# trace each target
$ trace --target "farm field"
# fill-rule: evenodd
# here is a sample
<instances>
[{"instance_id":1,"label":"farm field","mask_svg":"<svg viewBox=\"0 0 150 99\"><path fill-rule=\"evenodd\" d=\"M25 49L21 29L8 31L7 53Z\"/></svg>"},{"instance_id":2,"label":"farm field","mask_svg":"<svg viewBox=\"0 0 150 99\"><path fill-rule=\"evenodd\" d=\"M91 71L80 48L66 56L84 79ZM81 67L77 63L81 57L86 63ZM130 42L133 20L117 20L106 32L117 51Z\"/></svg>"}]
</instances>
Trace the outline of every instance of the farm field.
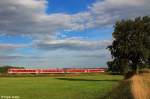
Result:
<instances>
[{"instance_id":1,"label":"farm field","mask_svg":"<svg viewBox=\"0 0 150 99\"><path fill-rule=\"evenodd\" d=\"M99 99L112 90L112 88L119 84L117 83L124 78L123 77L118 75L113 75L97 74L93 74L91 75L84 75L68 77L25 77L0 77L0 96L19 96L20 98L21 99Z\"/></svg>"}]
</instances>

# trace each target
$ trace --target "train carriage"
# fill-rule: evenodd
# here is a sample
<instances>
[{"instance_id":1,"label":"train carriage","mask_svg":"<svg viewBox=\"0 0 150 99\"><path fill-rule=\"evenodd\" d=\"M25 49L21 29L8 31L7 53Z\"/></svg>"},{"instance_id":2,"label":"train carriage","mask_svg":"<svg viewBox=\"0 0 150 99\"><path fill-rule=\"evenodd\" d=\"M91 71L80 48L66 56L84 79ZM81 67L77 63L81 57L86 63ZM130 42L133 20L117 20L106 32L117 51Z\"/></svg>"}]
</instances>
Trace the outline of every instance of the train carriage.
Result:
<instances>
[{"instance_id":1,"label":"train carriage","mask_svg":"<svg viewBox=\"0 0 150 99\"><path fill-rule=\"evenodd\" d=\"M9 70L8 68L8 73L11 74L26 74L30 73L35 74L42 74L57 73L98 73L105 72L106 69L104 68L57 68L43 69L24 69L10 68Z\"/></svg>"}]
</instances>

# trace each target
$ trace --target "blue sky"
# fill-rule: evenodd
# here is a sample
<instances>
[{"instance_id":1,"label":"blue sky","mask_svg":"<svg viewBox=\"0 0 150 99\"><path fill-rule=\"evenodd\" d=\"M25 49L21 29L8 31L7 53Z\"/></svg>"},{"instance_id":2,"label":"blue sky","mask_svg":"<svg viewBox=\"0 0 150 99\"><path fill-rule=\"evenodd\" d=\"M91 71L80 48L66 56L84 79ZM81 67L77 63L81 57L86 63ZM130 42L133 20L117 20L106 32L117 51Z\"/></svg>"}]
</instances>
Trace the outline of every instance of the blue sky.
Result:
<instances>
[{"instance_id":1,"label":"blue sky","mask_svg":"<svg viewBox=\"0 0 150 99\"><path fill-rule=\"evenodd\" d=\"M64 13L72 14L84 11L88 9L88 5L89 6L94 2L97 0L48 0L48 6L46 10L46 11L48 14L53 13L61 13L59 12Z\"/></svg>"},{"instance_id":2,"label":"blue sky","mask_svg":"<svg viewBox=\"0 0 150 99\"><path fill-rule=\"evenodd\" d=\"M105 48L112 43L112 39L113 26L115 22L124 19L132 19L138 16L150 15L149 9L150 9L150 0L88 0L12 0L14 1L6 0L1 0L0 3L0 61L0 65L8 65L23 66L29 68L45 68L68 67L102 67L106 66L107 61L111 60L110 52Z\"/></svg>"}]
</instances>

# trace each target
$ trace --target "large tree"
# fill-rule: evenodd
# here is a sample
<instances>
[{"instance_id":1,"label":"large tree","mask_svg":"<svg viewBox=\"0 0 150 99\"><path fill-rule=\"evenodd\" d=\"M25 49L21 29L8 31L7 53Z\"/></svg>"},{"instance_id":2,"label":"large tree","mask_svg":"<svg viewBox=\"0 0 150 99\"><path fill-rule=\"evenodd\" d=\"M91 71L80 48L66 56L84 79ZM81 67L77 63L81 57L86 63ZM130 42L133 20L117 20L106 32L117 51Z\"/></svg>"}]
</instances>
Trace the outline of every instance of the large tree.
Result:
<instances>
[{"instance_id":1,"label":"large tree","mask_svg":"<svg viewBox=\"0 0 150 99\"><path fill-rule=\"evenodd\" d=\"M119 68L121 67L120 71L123 70L121 71L125 74L129 72L130 71L134 72L132 73L137 73L139 68L140 68L147 63L149 63L150 51L150 17L146 16L142 18L138 17L133 20L124 20L120 21L115 24L114 29L113 36L114 40L111 46L108 47L111 52L113 59L112 63L115 63L116 59L119 63L118 64L122 66L115 65L116 67L114 68Z\"/></svg>"}]
</instances>

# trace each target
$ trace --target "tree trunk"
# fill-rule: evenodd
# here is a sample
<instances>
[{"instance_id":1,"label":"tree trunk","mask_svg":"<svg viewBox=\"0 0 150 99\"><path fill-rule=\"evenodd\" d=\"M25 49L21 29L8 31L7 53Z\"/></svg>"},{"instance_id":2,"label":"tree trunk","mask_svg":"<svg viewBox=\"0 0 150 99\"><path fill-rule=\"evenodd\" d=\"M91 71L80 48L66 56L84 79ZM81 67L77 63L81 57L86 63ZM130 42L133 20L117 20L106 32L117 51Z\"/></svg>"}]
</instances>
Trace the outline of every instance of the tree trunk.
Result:
<instances>
[{"instance_id":1,"label":"tree trunk","mask_svg":"<svg viewBox=\"0 0 150 99\"><path fill-rule=\"evenodd\" d=\"M135 63L132 69L133 74L136 74L134 75L139 74L138 65L136 64Z\"/></svg>"},{"instance_id":2,"label":"tree trunk","mask_svg":"<svg viewBox=\"0 0 150 99\"><path fill-rule=\"evenodd\" d=\"M126 77L126 73L127 74L129 69L128 64L128 60L126 59L122 59L122 62L121 62L123 66L123 73Z\"/></svg>"}]
</instances>

